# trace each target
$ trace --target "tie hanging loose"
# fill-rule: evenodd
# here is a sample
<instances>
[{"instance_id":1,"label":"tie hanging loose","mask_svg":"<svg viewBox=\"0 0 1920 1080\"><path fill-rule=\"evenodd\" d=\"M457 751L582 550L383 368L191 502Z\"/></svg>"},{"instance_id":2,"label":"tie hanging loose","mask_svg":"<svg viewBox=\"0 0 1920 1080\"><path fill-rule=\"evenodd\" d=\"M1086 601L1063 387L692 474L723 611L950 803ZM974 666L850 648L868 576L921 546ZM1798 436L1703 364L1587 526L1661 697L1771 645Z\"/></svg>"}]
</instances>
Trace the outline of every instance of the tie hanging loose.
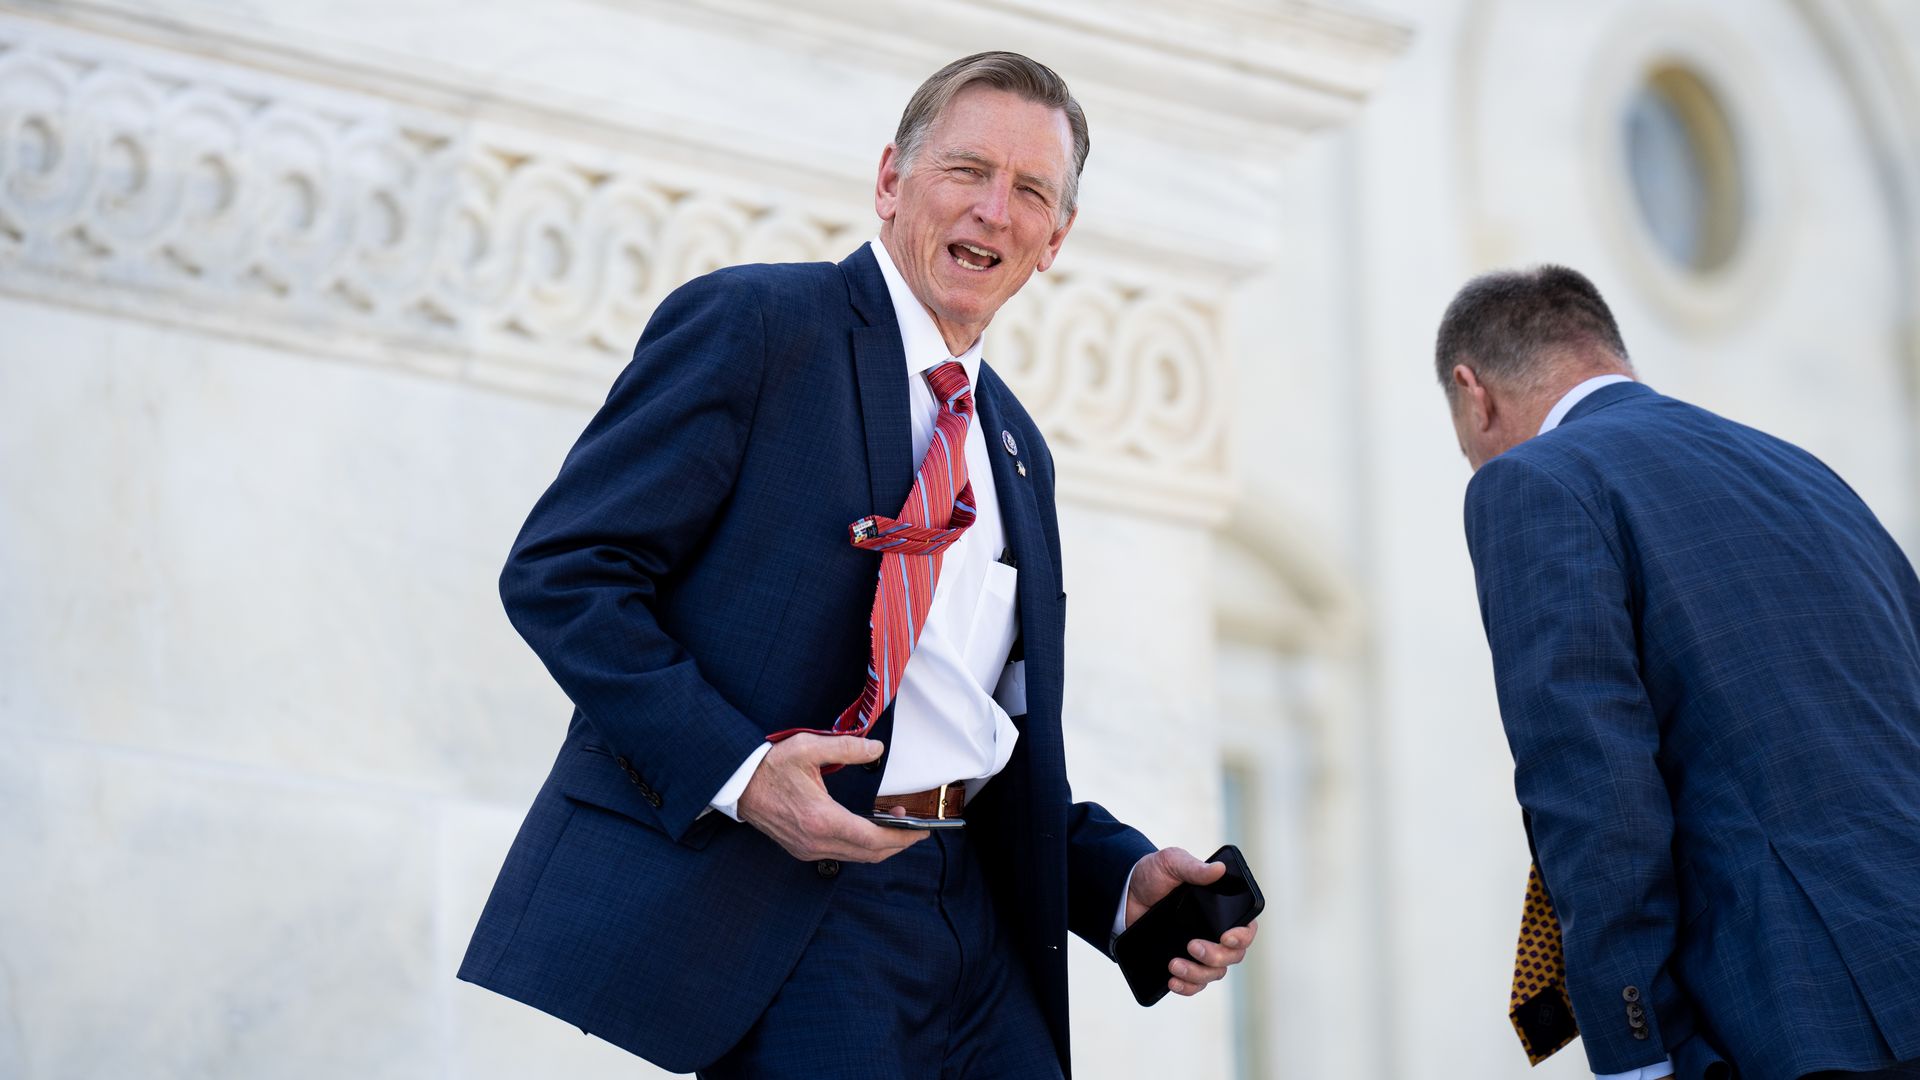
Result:
<instances>
[{"instance_id":1,"label":"tie hanging loose","mask_svg":"<svg viewBox=\"0 0 1920 1080\"><path fill-rule=\"evenodd\" d=\"M1531 868L1518 940L1509 1011L1510 1018L1531 1064L1538 1065L1568 1044L1578 1033L1565 983L1565 971L1560 924L1537 865Z\"/></svg>"},{"instance_id":2,"label":"tie hanging loose","mask_svg":"<svg viewBox=\"0 0 1920 1080\"><path fill-rule=\"evenodd\" d=\"M871 515L849 525L852 546L882 555L870 620L870 653L865 685L859 697L846 707L830 729L793 728L767 736L774 743L798 733L864 736L897 695L906 665L924 625L939 578L943 554L974 522L976 511L963 448L975 407L970 386L962 364L949 360L932 369L926 377L938 407L934 433L903 507L895 517Z\"/></svg>"}]
</instances>

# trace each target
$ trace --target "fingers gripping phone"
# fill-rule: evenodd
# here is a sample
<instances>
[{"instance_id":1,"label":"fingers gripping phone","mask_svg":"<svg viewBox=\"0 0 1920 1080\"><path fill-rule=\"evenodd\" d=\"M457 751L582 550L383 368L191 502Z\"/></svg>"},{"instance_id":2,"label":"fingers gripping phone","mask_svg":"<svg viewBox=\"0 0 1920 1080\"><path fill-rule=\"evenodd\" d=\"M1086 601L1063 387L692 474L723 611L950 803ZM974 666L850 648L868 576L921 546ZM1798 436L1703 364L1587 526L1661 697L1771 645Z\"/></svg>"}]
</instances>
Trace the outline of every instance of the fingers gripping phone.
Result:
<instances>
[{"instance_id":1,"label":"fingers gripping phone","mask_svg":"<svg viewBox=\"0 0 1920 1080\"><path fill-rule=\"evenodd\" d=\"M1264 909L1264 898L1237 848L1227 844L1205 861L1225 864L1226 872L1211 885L1180 884L1154 905L1117 938L1114 954L1138 1003L1150 1007L1169 992L1170 962L1176 958L1191 958L1186 948L1195 939L1218 942L1227 931L1250 924Z\"/></svg>"}]
</instances>

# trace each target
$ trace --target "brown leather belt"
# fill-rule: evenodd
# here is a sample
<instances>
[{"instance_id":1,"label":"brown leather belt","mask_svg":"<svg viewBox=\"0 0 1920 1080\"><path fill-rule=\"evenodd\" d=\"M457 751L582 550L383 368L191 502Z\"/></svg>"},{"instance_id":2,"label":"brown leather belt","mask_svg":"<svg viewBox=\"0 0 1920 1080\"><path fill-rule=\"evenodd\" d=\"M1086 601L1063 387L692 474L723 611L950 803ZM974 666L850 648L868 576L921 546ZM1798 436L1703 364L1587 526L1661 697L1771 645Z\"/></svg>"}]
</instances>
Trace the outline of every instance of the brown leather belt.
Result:
<instances>
[{"instance_id":1,"label":"brown leather belt","mask_svg":"<svg viewBox=\"0 0 1920 1080\"><path fill-rule=\"evenodd\" d=\"M965 799L965 791L963 782L952 782L936 788L916 793L878 797L875 802L876 812L889 813L897 806L904 807L908 816L933 819L953 819L962 817Z\"/></svg>"}]
</instances>

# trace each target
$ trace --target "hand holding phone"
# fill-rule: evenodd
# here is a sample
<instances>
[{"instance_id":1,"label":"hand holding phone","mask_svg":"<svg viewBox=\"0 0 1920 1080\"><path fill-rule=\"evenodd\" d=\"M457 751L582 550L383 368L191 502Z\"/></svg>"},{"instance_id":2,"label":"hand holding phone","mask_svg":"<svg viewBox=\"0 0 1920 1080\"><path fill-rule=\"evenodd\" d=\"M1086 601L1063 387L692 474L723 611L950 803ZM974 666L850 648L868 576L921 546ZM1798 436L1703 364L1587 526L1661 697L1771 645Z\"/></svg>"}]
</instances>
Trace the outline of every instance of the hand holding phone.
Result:
<instances>
[{"instance_id":1,"label":"hand holding phone","mask_svg":"<svg viewBox=\"0 0 1920 1080\"><path fill-rule=\"evenodd\" d=\"M1170 962L1177 958L1188 958L1187 946L1194 939L1217 942L1231 929L1250 925L1265 907L1263 897L1237 848L1227 844L1205 861L1227 867L1221 877L1209 885L1180 884L1140 916L1115 942L1115 955L1137 1001L1144 1006L1152 1005L1169 992Z\"/></svg>"}]
</instances>

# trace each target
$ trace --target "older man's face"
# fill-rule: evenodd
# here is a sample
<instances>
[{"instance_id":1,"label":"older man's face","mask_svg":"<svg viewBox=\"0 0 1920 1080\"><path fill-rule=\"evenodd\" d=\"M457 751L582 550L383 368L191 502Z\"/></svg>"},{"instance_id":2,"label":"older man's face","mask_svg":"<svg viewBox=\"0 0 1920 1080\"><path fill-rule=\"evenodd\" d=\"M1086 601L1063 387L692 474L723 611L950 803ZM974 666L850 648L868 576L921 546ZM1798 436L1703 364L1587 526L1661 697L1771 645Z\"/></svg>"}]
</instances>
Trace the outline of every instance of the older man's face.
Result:
<instances>
[{"instance_id":1,"label":"older man's face","mask_svg":"<svg viewBox=\"0 0 1920 1080\"><path fill-rule=\"evenodd\" d=\"M932 315L953 355L971 346L1003 303L1025 284L1032 272L1050 267L1073 222L1060 217L1071 160L1071 134L1065 113L990 87L973 86L957 94L937 120L905 177L900 176L897 152L891 145L883 155L876 187L876 209L883 222L881 237L911 290Z\"/></svg>"}]
</instances>

